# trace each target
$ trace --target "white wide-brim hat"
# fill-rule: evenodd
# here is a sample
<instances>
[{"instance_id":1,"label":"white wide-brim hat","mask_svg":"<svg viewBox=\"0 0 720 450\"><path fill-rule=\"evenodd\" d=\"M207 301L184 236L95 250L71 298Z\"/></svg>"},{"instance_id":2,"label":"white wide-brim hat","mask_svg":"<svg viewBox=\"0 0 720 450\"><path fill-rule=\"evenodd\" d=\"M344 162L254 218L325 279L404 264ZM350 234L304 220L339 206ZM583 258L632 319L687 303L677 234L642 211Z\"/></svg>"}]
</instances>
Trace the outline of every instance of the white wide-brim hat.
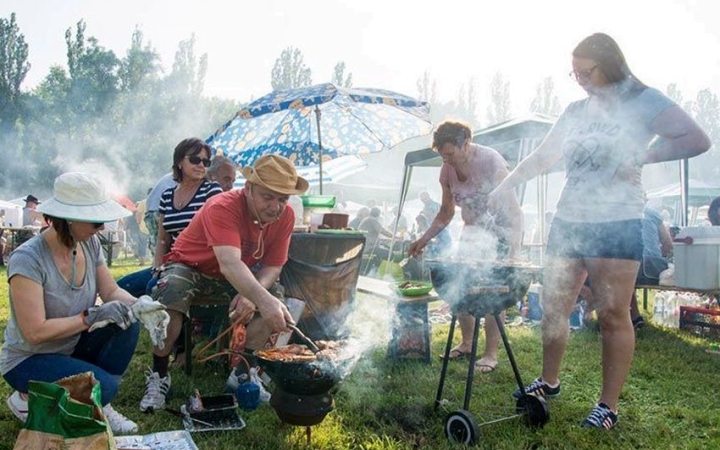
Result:
<instances>
[{"instance_id":1,"label":"white wide-brim hat","mask_svg":"<svg viewBox=\"0 0 720 450\"><path fill-rule=\"evenodd\" d=\"M99 179L89 173L71 172L58 176L54 182L53 197L37 206L36 210L42 213L53 217L76 221L100 223L111 222L132 214L131 212L112 199Z\"/></svg>"}]
</instances>

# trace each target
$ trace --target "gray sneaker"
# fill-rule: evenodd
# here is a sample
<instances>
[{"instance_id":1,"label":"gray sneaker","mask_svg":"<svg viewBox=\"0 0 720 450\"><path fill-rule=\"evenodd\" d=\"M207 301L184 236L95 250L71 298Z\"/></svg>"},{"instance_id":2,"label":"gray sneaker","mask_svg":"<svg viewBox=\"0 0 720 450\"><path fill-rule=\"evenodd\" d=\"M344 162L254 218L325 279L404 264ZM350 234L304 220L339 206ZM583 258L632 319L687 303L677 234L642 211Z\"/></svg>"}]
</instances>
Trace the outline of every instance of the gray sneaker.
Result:
<instances>
[{"instance_id":1,"label":"gray sneaker","mask_svg":"<svg viewBox=\"0 0 720 450\"><path fill-rule=\"evenodd\" d=\"M146 379L146 392L140 403L140 410L144 412L150 412L164 409L168 392L171 386L171 378L169 374L162 378L160 378L158 372L148 372L145 373Z\"/></svg>"},{"instance_id":2,"label":"gray sneaker","mask_svg":"<svg viewBox=\"0 0 720 450\"><path fill-rule=\"evenodd\" d=\"M7 404L12 413L23 423L25 423L27 419L28 413L28 402L19 391L14 391L11 395L7 400Z\"/></svg>"}]
</instances>

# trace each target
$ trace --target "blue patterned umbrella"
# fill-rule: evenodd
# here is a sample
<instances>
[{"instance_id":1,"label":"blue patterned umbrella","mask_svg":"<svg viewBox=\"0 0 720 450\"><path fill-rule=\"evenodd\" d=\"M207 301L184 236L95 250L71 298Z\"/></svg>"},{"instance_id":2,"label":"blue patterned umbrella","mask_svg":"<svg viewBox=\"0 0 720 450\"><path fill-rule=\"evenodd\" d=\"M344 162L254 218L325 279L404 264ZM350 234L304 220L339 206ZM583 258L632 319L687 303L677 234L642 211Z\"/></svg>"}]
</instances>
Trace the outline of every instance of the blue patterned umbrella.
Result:
<instances>
[{"instance_id":1,"label":"blue patterned umbrella","mask_svg":"<svg viewBox=\"0 0 720 450\"><path fill-rule=\"evenodd\" d=\"M428 103L383 89L351 89L338 87L330 83L307 87L275 91L249 104L206 140L215 150L231 158L240 166L252 165L257 158L266 154L279 154L288 158L297 166L318 166L321 174L323 162L346 155L363 155L388 149L409 138L430 133L432 129ZM322 176L318 187L322 194Z\"/></svg>"}]
</instances>

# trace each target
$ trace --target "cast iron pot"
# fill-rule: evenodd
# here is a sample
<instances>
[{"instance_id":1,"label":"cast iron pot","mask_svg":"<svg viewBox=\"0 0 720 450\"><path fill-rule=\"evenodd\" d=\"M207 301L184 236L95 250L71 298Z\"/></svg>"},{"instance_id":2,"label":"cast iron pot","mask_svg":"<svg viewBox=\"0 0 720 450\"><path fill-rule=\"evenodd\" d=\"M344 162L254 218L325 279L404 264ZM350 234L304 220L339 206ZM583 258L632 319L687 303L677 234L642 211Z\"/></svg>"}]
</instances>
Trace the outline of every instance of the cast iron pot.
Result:
<instances>
[{"instance_id":1,"label":"cast iron pot","mask_svg":"<svg viewBox=\"0 0 720 450\"><path fill-rule=\"evenodd\" d=\"M260 367L269 375L277 387L288 393L298 395L315 395L327 393L341 381L343 372L340 365L324 360L312 362L286 362L268 359L258 355L258 350L253 353Z\"/></svg>"}]
</instances>

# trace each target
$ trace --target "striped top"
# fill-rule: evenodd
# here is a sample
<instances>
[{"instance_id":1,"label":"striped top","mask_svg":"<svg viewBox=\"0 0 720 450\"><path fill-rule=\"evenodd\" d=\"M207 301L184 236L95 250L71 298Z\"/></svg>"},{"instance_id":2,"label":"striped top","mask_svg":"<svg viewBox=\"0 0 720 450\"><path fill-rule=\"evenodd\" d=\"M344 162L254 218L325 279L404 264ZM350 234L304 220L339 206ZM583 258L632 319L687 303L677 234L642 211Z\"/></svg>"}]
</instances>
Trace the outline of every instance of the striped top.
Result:
<instances>
[{"instance_id":1,"label":"striped top","mask_svg":"<svg viewBox=\"0 0 720 450\"><path fill-rule=\"evenodd\" d=\"M205 180L199 187L193 197L187 205L180 210L175 209L173 202L175 190L177 186L170 188L164 191L161 197L158 213L164 215L163 220L163 227L170 236L173 244L178 236L188 225L199 209L205 204L206 200L215 195L223 192L218 183Z\"/></svg>"}]
</instances>

